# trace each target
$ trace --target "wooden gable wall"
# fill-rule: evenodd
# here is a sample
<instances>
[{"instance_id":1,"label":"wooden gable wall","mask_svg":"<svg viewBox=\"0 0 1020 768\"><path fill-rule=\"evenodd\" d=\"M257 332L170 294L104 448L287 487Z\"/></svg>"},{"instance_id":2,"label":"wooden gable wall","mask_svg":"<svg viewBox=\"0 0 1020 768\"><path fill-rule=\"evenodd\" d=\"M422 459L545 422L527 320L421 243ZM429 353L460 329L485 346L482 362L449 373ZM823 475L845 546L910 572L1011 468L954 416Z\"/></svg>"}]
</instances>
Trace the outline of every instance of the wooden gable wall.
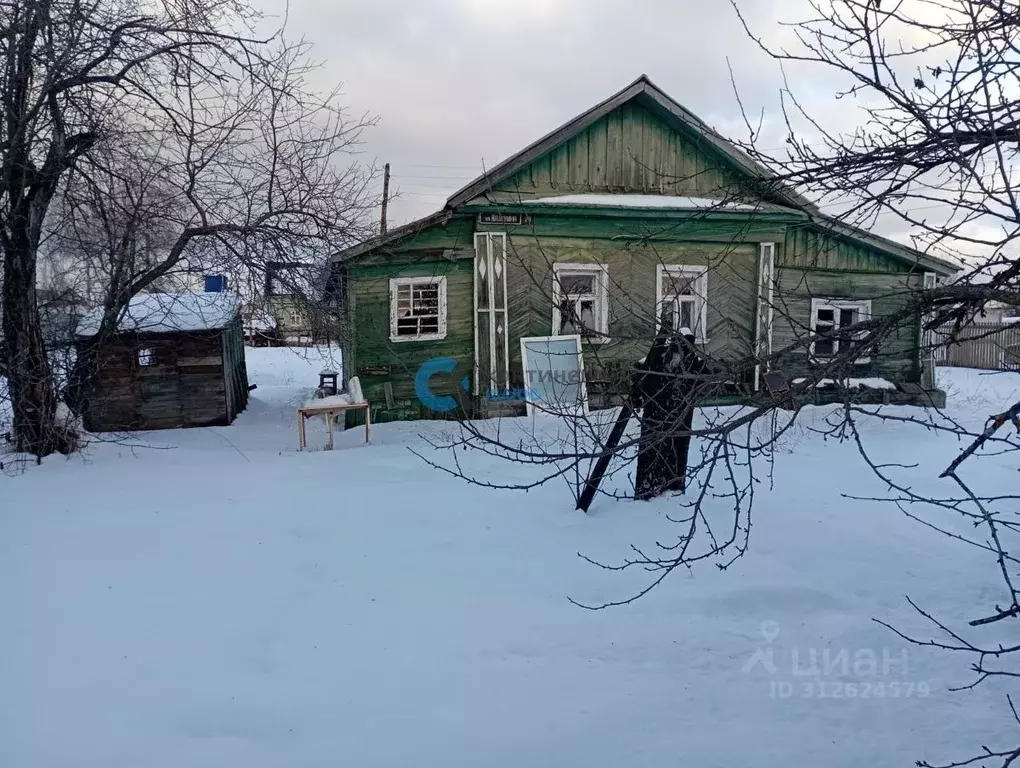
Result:
<instances>
[{"instance_id":1,"label":"wooden gable wall","mask_svg":"<svg viewBox=\"0 0 1020 768\"><path fill-rule=\"evenodd\" d=\"M574 137L561 144L508 179L493 186L496 193L535 195L574 193L610 193L671 194L719 198L740 188L741 178L719 151L692 133L682 132L674 128L648 108L632 101L621 106Z\"/></svg>"},{"instance_id":2,"label":"wooden gable wall","mask_svg":"<svg viewBox=\"0 0 1020 768\"><path fill-rule=\"evenodd\" d=\"M906 273L911 271L911 266L903 261L872 247L838 236L818 224L790 226L787 232L785 243L781 244L777 257L777 266L802 269L815 269L868 272Z\"/></svg>"}]
</instances>

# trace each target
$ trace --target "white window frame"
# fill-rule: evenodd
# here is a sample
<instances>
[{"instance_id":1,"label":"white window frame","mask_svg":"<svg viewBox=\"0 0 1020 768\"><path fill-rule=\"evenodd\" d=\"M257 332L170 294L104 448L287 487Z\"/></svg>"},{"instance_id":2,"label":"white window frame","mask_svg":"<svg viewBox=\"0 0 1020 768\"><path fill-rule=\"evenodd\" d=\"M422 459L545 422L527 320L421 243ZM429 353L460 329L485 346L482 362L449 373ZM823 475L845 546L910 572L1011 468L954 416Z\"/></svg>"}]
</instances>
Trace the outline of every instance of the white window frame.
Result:
<instances>
[{"instance_id":1,"label":"white window frame","mask_svg":"<svg viewBox=\"0 0 1020 768\"><path fill-rule=\"evenodd\" d=\"M674 264L668 265L658 264L656 268L656 283L655 322L656 334L661 330L659 324L665 299L662 288L663 280L666 276L693 277L695 314L698 318L698 327L695 331L695 342L701 344L707 343L708 267L704 266ZM673 316L679 320L679 311Z\"/></svg>"},{"instance_id":2,"label":"white window frame","mask_svg":"<svg viewBox=\"0 0 1020 768\"><path fill-rule=\"evenodd\" d=\"M152 347L143 347L138 349L137 354L137 359L139 367L149 367L156 364L156 358L155 349Z\"/></svg>"},{"instance_id":3,"label":"white window frame","mask_svg":"<svg viewBox=\"0 0 1020 768\"><path fill-rule=\"evenodd\" d=\"M396 343L409 342L432 341L445 339L447 334L447 276L419 276L411 277L391 278L389 282L390 302L390 341ZM398 335L397 312L397 293L399 287L420 285L438 283L439 287L439 303L438 332L411 336L405 335Z\"/></svg>"},{"instance_id":4,"label":"white window frame","mask_svg":"<svg viewBox=\"0 0 1020 768\"><path fill-rule=\"evenodd\" d=\"M833 309L838 317L839 310L846 309L856 309L859 313L858 323L871 319L871 301L836 297L827 298L811 298L811 316L810 333L814 337L818 321L818 310L823 309ZM810 356L813 361L820 362L830 360L834 356L820 355L815 354L815 344L813 340L810 346ZM855 365L863 365L871 362L870 356L857 358L854 362ZM834 328L840 328L834 324Z\"/></svg>"},{"instance_id":5,"label":"white window frame","mask_svg":"<svg viewBox=\"0 0 1020 768\"><path fill-rule=\"evenodd\" d=\"M561 282L561 274L572 274L594 275L596 327L594 330L600 335L590 338L580 335L584 343L605 343L610 340L608 335L609 317L609 274L607 265L590 263L563 263L553 264L553 288L552 292L553 306L551 335L556 337L561 335L561 314L559 306L563 298Z\"/></svg>"}]
</instances>

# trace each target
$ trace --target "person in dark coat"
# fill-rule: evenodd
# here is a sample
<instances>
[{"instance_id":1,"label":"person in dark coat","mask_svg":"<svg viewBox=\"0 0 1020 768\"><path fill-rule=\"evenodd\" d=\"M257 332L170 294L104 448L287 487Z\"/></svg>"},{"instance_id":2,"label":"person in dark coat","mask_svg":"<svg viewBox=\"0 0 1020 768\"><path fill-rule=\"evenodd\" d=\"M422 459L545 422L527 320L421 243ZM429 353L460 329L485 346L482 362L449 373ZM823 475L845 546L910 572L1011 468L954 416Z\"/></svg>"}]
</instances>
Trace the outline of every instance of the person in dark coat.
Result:
<instances>
[{"instance_id":1,"label":"person in dark coat","mask_svg":"<svg viewBox=\"0 0 1020 768\"><path fill-rule=\"evenodd\" d=\"M687 460L699 379L708 371L707 363L695 347L695 336L687 329L681 329L680 333L660 334L648 356L639 367L634 386L636 405L642 409L641 428L635 485L636 499L647 500L670 491L684 491L686 487Z\"/></svg>"}]
</instances>

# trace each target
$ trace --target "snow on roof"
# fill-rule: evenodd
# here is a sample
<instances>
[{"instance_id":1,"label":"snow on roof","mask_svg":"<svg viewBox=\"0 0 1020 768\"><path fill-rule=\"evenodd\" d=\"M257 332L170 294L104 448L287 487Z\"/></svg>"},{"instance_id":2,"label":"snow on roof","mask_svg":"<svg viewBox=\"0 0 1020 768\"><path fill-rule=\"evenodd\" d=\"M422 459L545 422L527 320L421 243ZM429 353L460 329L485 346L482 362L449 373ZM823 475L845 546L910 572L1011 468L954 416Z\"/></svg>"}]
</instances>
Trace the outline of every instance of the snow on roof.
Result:
<instances>
[{"instance_id":1,"label":"snow on roof","mask_svg":"<svg viewBox=\"0 0 1020 768\"><path fill-rule=\"evenodd\" d=\"M716 209L750 211L763 208L759 205L730 202L716 199L667 195L621 194L574 194L542 198L530 201L531 204L583 206L592 207L619 207L687 210L693 209L697 210Z\"/></svg>"},{"instance_id":2,"label":"snow on roof","mask_svg":"<svg viewBox=\"0 0 1020 768\"><path fill-rule=\"evenodd\" d=\"M138 295L131 299L118 324L118 331L144 333L191 332L224 328L232 322L239 310L238 297L231 293L152 293ZM103 312L102 308L97 308L84 315L78 326L78 336L90 336L98 332Z\"/></svg>"}]
</instances>

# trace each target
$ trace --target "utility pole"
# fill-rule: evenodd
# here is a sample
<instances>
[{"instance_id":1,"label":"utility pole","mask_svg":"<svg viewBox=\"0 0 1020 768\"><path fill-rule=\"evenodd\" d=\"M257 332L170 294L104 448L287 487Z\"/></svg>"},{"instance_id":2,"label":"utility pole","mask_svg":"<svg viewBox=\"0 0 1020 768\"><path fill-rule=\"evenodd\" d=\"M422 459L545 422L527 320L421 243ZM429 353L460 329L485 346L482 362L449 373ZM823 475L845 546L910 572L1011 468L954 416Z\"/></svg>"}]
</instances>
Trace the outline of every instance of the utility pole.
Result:
<instances>
[{"instance_id":1,"label":"utility pole","mask_svg":"<svg viewBox=\"0 0 1020 768\"><path fill-rule=\"evenodd\" d=\"M383 193L381 212L381 234L385 235L387 230L387 213L389 192L390 174L390 164L386 163L384 166Z\"/></svg>"}]
</instances>

